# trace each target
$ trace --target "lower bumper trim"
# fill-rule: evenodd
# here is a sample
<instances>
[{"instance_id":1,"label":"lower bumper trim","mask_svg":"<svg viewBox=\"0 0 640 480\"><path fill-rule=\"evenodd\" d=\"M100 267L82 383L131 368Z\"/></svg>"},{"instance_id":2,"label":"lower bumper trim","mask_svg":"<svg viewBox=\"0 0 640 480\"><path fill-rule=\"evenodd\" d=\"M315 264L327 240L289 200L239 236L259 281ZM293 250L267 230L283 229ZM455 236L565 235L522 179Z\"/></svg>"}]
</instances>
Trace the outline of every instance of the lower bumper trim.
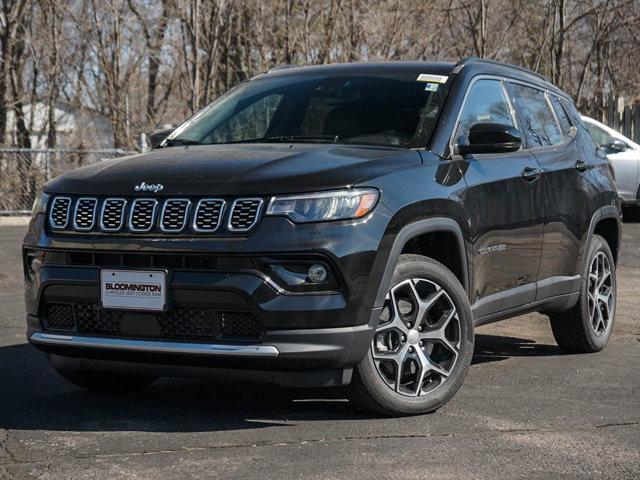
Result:
<instances>
[{"instance_id":1,"label":"lower bumper trim","mask_svg":"<svg viewBox=\"0 0 640 480\"><path fill-rule=\"evenodd\" d=\"M116 338L105 338L35 332L30 338L31 343L46 345L56 345L104 349L146 352L200 354L218 356L251 357L276 357L280 354L276 346L266 345L239 345L191 343L145 340L120 339Z\"/></svg>"}]
</instances>

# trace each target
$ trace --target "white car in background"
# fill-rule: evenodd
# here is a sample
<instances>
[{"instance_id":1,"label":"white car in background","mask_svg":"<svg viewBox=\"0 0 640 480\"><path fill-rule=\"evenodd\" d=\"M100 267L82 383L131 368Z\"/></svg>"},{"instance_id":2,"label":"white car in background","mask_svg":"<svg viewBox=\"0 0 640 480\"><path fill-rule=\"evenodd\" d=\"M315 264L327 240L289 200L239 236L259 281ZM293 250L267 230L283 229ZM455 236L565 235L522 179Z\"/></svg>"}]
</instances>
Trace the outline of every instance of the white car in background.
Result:
<instances>
[{"instance_id":1,"label":"white car in background","mask_svg":"<svg viewBox=\"0 0 640 480\"><path fill-rule=\"evenodd\" d=\"M582 120L590 133L595 143L605 150L606 154L614 169L616 185L619 194L624 205L639 205L640 163L640 146L620 133L601 123L589 117L582 116Z\"/></svg>"}]
</instances>

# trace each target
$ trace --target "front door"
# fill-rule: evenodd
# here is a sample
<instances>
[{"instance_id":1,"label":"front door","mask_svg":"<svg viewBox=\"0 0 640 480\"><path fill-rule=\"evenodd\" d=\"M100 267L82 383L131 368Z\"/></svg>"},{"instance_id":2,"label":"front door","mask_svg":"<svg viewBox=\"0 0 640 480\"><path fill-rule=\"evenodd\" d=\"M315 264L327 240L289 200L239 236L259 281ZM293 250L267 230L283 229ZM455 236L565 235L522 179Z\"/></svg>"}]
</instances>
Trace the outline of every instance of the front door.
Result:
<instances>
[{"instance_id":1,"label":"front door","mask_svg":"<svg viewBox=\"0 0 640 480\"><path fill-rule=\"evenodd\" d=\"M463 199L472 237L470 261L471 265L471 299L476 319L533 302L535 298L537 276L541 251L543 214L540 196L540 167L535 157L528 150L522 149L513 153L495 154L474 154L464 158L464 177L468 187ZM496 123L512 125L518 128L515 113L503 82L499 80L482 78L472 83L466 96L454 138L467 135L471 126L478 123Z\"/></svg>"}]
</instances>

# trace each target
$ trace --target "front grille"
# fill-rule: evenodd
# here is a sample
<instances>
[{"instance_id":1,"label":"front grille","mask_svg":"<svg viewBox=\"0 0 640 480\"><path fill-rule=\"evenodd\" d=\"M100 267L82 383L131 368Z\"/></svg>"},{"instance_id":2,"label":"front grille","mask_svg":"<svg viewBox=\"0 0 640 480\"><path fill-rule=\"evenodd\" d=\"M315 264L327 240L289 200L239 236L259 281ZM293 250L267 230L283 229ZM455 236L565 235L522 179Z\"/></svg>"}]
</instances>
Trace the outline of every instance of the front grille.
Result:
<instances>
[{"instance_id":1,"label":"front grille","mask_svg":"<svg viewBox=\"0 0 640 480\"><path fill-rule=\"evenodd\" d=\"M124 227L125 217L125 209L127 202L125 199L117 198L109 198L104 201L101 214L100 227L103 231L112 232L120 231Z\"/></svg>"},{"instance_id":2,"label":"front grille","mask_svg":"<svg viewBox=\"0 0 640 480\"><path fill-rule=\"evenodd\" d=\"M253 314L242 312L224 312L220 314L220 321L221 333L224 337L231 338L235 338L240 337L245 338L249 337L254 338L259 338L262 329L261 326Z\"/></svg>"},{"instance_id":3,"label":"front grille","mask_svg":"<svg viewBox=\"0 0 640 480\"><path fill-rule=\"evenodd\" d=\"M147 338L159 338L190 341L259 341L263 333L262 325L251 312L219 312L211 308L203 307L181 307L165 313L144 313L157 327L146 333L137 331L136 336ZM45 317L44 326L47 331L77 332L90 335L122 336L127 331L123 326L125 322L139 322L139 313L130 314L126 311L105 309L93 302L76 302L74 303L45 303Z\"/></svg>"},{"instance_id":4,"label":"front grille","mask_svg":"<svg viewBox=\"0 0 640 480\"><path fill-rule=\"evenodd\" d=\"M165 201L162 211L160 225L161 230L168 232L180 232L186 227L187 219L191 202L186 199L173 199Z\"/></svg>"},{"instance_id":5,"label":"front grille","mask_svg":"<svg viewBox=\"0 0 640 480\"><path fill-rule=\"evenodd\" d=\"M46 305L45 313L46 317L45 321L48 328L52 330L66 330L64 331L74 330L75 326L73 312L73 308L71 304L64 304L52 303Z\"/></svg>"},{"instance_id":6,"label":"front grille","mask_svg":"<svg viewBox=\"0 0 640 480\"><path fill-rule=\"evenodd\" d=\"M56 197L52 202L49 215L49 220L50 226L54 229L64 229L68 226L71 207L71 199L68 197Z\"/></svg>"},{"instance_id":7,"label":"front grille","mask_svg":"<svg viewBox=\"0 0 640 480\"><path fill-rule=\"evenodd\" d=\"M159 316L158 320L161 328L162 336L166 338L171 338L191 340L214 340L216 337L214 326L214 311L201 308L181 308L173 312L168 312Z\"/></svg>"},{"instance_id":8,"label":"front grille","mask_svg":"<svg viewBox=\"0 0 640 480\"><path fill-rule=\"evenodd\" d=\"M229 221L228 228L231 231L242 232L250 230L257 222L263 202L262 199L256 199L246 199L236 200L233 205Z\"/></svg>"},{"instance_id":9,"label":"front grille","mask_svg":"<svg viewBox=\"0 0 640 480\"><path fill-rule=\"evenodd\" d=\"M215 232L220 226L225 204L224 200L218 199L203 199L198 202L195 210L193 229L198 232Z\"/></svg>"},{"instance_id":10,"label":"front grille","mask_svg":"<svg viewBox=\"0 0 640 480\"><path fill-rule=\"evenodd\" d=\"M157 254L135 253L110 253L66 252L65 256L54 263L75 266L89 266L105 268L120 267L159 268L197 270L247 270L256 268L252 258L243 256L219 256L196 254Z\"/></svg>"},{"instance_id":11,"label":"front grille","mask_svg":"<svg viewBox=\"0 0 640 480\"><path fill-rule=\"evenodd\" d=\"M132 204L129 221L129 229L134 232L143 232L141 233L149 232L154 226L156 207L157 209L157 200L153 199L135 199Z\"/></svg>"},{"instance_id":12,"label":"front grille","mask_svg":"<svg viewBox=\"0 0 640 480\"><path fill-rule=\"evenodd\" d=\"M92 198L85 197L75 198L59 196L52 199L49 210L48 222L51 229L58 232L72 230L83 232L124 233L174 233L188 232L192 234L202 234L225 233L248 232L254 228L260 220L264 204L261 198L241 198L231 202L231 208L226 208L227 200L219 198L171 198L160 200L153 198Z\"/></svg>"},{"instance_id":13,"label":"front grille","mask_svg":"<svg viewBox=\"0 0 640 480\"><path fill-rule=\"evenodd\" d=\"M76 302L75 306L78 325L78 331L85 333L99 334L118 335L120 332L120 321L123 316L123 311L112 311L106 310L94 304L85 302Z\"/></svg>"},{"instance_id":14,"label":"front grille","mask_svg":"<svg viewBox=\"0 0 640 480\"><path fill-rule=\"evenodd\" d=\"M73 225L75 230L82 231L89 231L94 227L95 223L97 203L97 198L80 198L76 203Z\"/></svg>"}]
</instances>

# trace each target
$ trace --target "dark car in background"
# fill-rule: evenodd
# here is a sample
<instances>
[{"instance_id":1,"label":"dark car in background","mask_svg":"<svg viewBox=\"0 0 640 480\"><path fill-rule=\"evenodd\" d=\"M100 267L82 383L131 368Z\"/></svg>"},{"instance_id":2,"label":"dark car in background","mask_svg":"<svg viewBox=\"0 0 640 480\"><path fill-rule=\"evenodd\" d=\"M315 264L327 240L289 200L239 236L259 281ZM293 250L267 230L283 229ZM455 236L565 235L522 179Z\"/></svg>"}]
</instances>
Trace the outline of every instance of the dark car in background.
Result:
<instances>
[{"instance_id":1,"label":"dark car in background","mask_svg":"<svg viewBox=\"0 0 640 480\"><path fill-rule=\"evenodd\" d=\"M243 82L177 128L156 151L77 169L48 183L37 202L23 248L29 342L45 353L56 370L75 385L99 391L141 388L159 376L220 377L293 386L348 386L349 397L365 409L391 416L434 411L448 401L462 384L474 353L474 327L535 310L548 315L557 344L571 352L595 352L605 347L613 327L616 302L616 269L620 239L620 205L608 161L598 153L569 96L533 72L485 60L469 59L458 63L408 62L351 64L277 69Z\"/></svg>"}]
</instances>

